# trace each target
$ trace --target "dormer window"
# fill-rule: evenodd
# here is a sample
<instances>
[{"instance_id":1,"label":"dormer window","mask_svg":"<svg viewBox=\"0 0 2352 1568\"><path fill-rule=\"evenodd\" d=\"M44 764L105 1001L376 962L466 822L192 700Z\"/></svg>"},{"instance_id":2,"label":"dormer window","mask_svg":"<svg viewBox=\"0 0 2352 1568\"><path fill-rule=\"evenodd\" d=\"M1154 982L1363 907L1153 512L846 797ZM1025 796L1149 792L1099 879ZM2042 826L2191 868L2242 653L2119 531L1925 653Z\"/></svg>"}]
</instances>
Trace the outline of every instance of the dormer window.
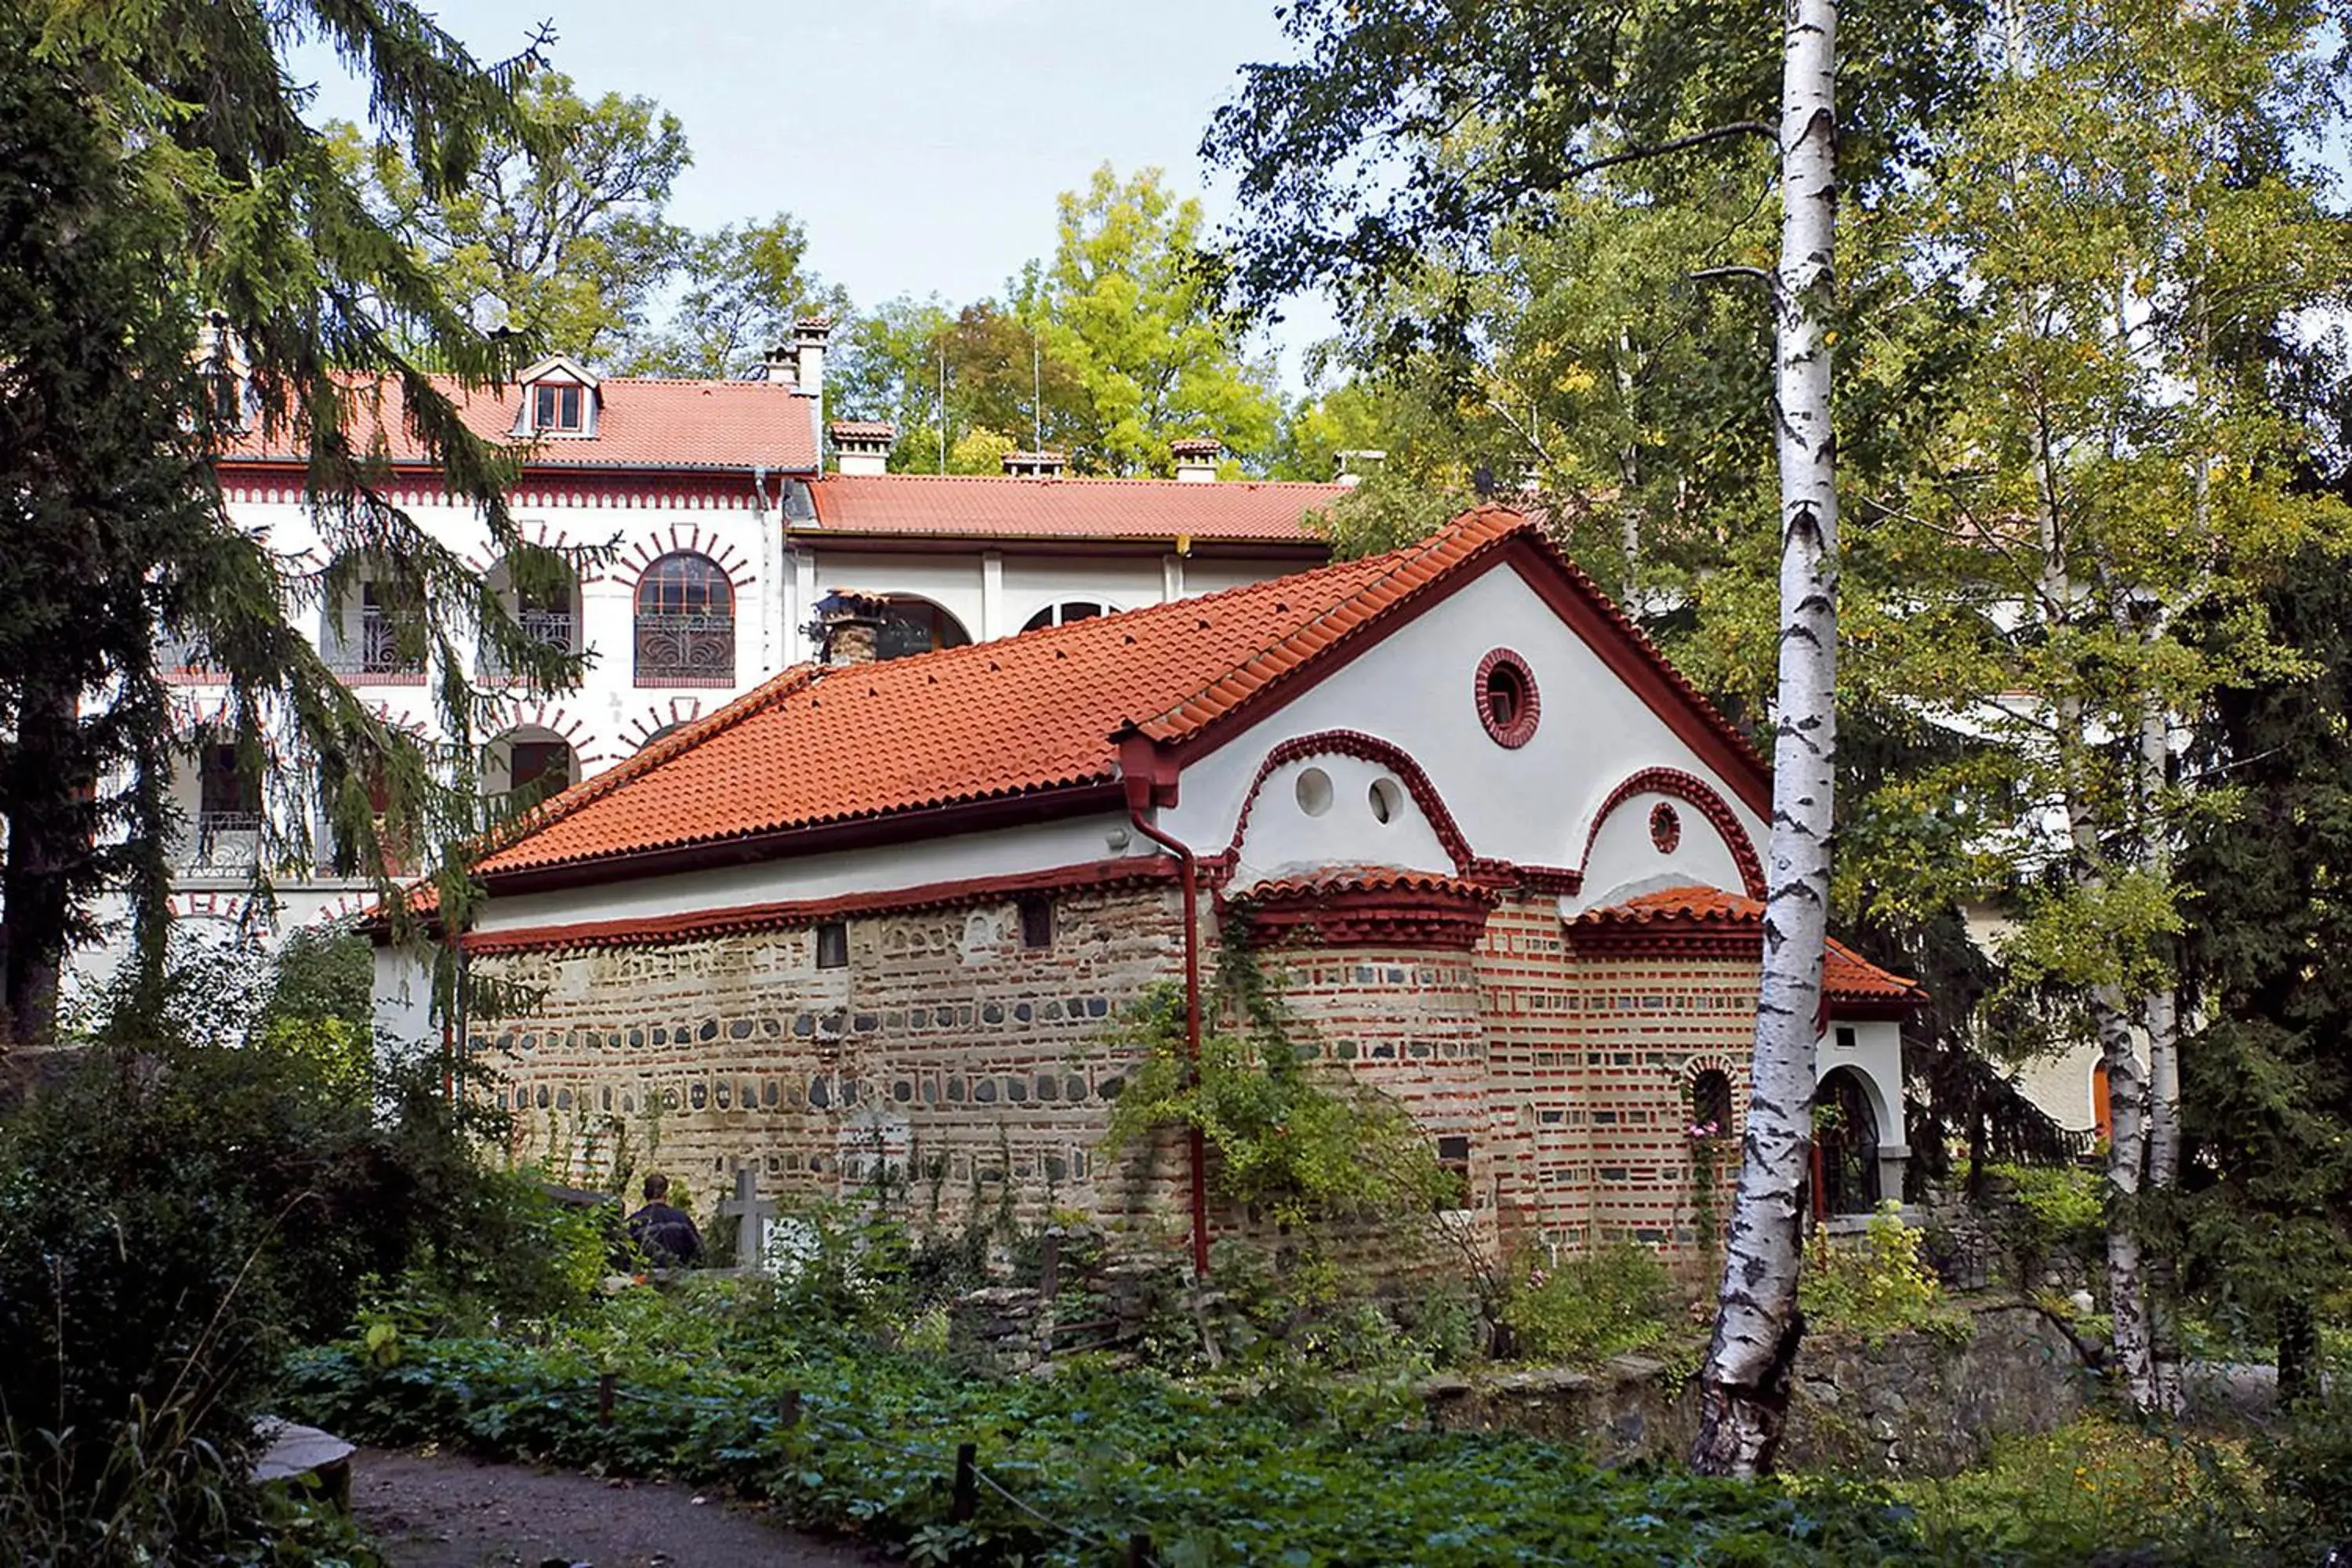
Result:
<instances>
[{"instance_id":1,"label":"dormer window","mask_svg":"<svg viewBox=\"0 0 2352 1568\"><path fill-rule=\"evenodd\" d=\"M563 355L553 355L526 369L519 378L522 395L512 434L524 437L545 436L594 437L597 426L597 378L582 364Z\"/></svg>"},{"instance_id":2,"label":"dormer window","mask_svg":"<svg viewBox=\"0 0 2352 1568\"><path fill-rule=\"evenodd\" d=\"M576 384L543 384L534 387L535 403L533 426L537 431L578 434L585 430L585 388Z\"/></svg>"}]
</instances>

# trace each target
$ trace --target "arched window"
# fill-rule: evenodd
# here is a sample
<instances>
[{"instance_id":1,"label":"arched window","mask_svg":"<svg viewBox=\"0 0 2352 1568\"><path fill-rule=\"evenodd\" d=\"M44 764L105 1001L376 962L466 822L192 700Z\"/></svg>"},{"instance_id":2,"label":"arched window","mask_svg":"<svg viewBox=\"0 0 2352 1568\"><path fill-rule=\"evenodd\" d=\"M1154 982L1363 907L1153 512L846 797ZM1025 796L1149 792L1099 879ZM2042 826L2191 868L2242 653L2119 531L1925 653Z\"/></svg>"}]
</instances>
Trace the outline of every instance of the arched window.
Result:
<instances>
[{"instance_id":1,"label":"arched window","mask_svg":"<svg viewBox=\"0 0 2352 1568\"><path fill-rule=\"evenodd\" d=\"M1690 1126L1693 1136L1727 1137L1732 1132L1733 1106L1732 1087L1727 1073L1717 1068L1700 1071L1693 1079L1690 1091Z\"/></svg>"},{"instance_id":2,"label":"arched window","mask_svg":"<svg viewBox=\"0 0 2352 1568\"><path fill-rule=\"evenodd\" d=\"M1815 1095L1813 1153L1816 1215L1868 1214L1877 1206L1881 1194L1878 1158L1879 1131L1867 1088L1853 1068L1840 1067L1824 1076Z\"/></svg>"},{"instance_id":3,"label":"arched window","mask_svg":"<svg viewBox=\"0 0 2352 1568\"><path fill-rule=\"evenodd\" d=\"M635 596L635 683L641 687L722 687L735 684L734 602L732 586L722 569L706 556L681 551L654 561L639 580Z\"/></svg>"},{"instance_id":4,"label":"arched window","mask_svg":"<svg viewBox=\"0 0 2352 1568\"><path fill-rule=\"evenodd\" d=\"M524 728L511 732L490 744L486 761L484 782L493 794L508 795L511 806L520 809L568 789L577 777L576 761L571 745L549 731Z\"/></svg>"},{"instance_id":5,"label":"arched window","mask_svg":"<svg viewBox=\"0 0 2352 1568\"><path fill-rule=\"evenodd\" d=\"M1040 610L1024 623L1022 631L1026 632L1097 617L1109 613L1109 606L1098 602L1073 600L1051 605Z\"/></svg>"},{"instance_id":6,"label":"arched window","mask_svg":"<svg viewBox=\"0 0 2352 1568\"><path fill-rule=\"evenodd\" d=\"M886 601L876 637L876 658L887 659L969 645L972 638L954 615L927 600L911 597L895 597Z\"/></svg>"}]
</instances>

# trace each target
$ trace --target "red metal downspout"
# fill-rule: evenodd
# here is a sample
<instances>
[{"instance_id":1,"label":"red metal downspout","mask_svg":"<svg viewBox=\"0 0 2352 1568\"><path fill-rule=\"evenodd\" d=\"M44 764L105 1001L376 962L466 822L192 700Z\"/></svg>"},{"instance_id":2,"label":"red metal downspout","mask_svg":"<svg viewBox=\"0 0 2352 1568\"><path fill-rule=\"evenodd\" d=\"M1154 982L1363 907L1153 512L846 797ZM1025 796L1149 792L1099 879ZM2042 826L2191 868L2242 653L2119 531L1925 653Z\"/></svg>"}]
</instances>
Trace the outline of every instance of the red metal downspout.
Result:
<instances>
[{"instance_id":1,"label":"red metal downspout","mask_svg":"<svg viewBox=\"0 0 2352 1568\"><path fill-rule=\"evenodd\" d=\"M1197 1083L1202 1039L1197 861L1193 850L1146 820L1144 813L1156 782L1150 773L1125 768L1129 819L1136 830L1175 855L1179 865L1184 945L1187 1060ZM1188 1134L1192 1262L1196 1279L1205 1279L1209 1270L1209 1246L1205 1171L1205 1143L1202 1131L1195 1124ZM1148 742L1139 749L1122 748L1122 763L1144 761L1150 753Z\"/></svg>"}]
</instances>

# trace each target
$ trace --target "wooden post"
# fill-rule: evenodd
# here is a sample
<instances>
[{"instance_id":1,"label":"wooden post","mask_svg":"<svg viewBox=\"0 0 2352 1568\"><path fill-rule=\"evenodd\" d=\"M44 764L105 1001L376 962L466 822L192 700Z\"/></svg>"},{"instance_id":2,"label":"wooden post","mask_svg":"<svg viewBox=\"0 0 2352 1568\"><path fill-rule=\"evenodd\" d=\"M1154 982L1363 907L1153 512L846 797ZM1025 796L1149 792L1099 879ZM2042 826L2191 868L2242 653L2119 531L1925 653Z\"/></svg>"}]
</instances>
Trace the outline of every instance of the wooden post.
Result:
<instances>
[{"instance_id":1,"label":"wooden post","mask_svg":"<svg viewBox=\"0 0 2352 1568\"><path fill-rule=\"evenodd\" d=\"M607 1372L600 1374L598 1382L598 1424L606 1426L612 1426L617 1373Z\"/></svg>"},{"instance_id":2,"label":"wooden post","mask_svg":"<svg viewBox=\"0 0 2352 1568\"><path fill-rule=\"evenodd\" d=\"M1058 1291L1060 1240L1059 1235L1049 1232L1042 1237L1039 1291L1048 1308Z\"/></svg>"},{"instance_id":3,"label":"wooden post","mask_svg":"<svg viewBox=\"0 0 2352 1568\"><path fill-rule=\"evenodd\" d=\"M795 1427L799 1424L802 1414L802 1395L799 1390L787 1388L779 1396L777 1413L780 1425L786 1428Z\"/></svg>"},{"instance_id":4,"label":"wooden post","mask_svg":"<svg viewBox=\"0 0 2352 1568\"><path fill-rule=\"evenodd\" d=\"M975 1517L977 1507L976 1443L966 1442L958 1447L950 1518L954 1523L968 1523Z\"/></svg>"},{"instance_id":5,"label":"wooden post","mask_svg":"<svg viewBox=\"0 0 2352 1568\"><path fill-rule=\"evenodd\" d=\"M1135 1532L1129 1539L1126 1558L1127 1568L1153 1568L1151 1554L1151 1540L1148 1533Z\"/></svg>"}]
</instances>

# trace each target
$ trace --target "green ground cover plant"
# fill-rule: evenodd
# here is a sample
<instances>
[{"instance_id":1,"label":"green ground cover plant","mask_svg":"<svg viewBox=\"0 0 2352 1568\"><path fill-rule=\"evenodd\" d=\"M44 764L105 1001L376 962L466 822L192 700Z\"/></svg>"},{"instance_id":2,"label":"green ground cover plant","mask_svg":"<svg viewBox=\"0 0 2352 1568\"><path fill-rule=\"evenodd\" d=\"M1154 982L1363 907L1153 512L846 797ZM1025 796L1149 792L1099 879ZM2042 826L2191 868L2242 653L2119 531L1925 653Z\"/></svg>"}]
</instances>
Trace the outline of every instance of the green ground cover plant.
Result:
<instances>
[{"instance_id":1,"label":"green ground cover plant","mask_svg":"<svg viewBox=\"0 0 2352 1568\"><path fill-rule=\"evenodd\" d=\"M1430 1432L1402 1394L1377 1382L1307 1378L1219 1385L1078 1360L1050 1379L987 1380L793 1316L789 1293L703 1280L671 1298L636 1291L539 1335L540 1342L483 1338L407 1342L391 1365L351 1342L300 1354L290 1384L304 1415L370 1442L451 1442L482 1452L622 1473L666 1472L769 1498L794 1522L853 1531L926 1563L1074 1564L1113 1563L1131 1531L1149 1532L1160 1563L1419 1564L1438 1568L1507 1563L1918 1563L1963 1561L1930 1553L1906 1510L1883 1494L1841 1483L1728 1484L1664 1471L1603 1472L1562 1447L1514 1435ZM983 1487L976 1517L961 1525L950 1519L956 1445L975 1443L981 1468L1019 1503ZM598 1421L598 1378L617 1377L613 1420ZM780 1398L790 1388L801 1401L789 1415Z\"/></svg>"}]
</instances>

